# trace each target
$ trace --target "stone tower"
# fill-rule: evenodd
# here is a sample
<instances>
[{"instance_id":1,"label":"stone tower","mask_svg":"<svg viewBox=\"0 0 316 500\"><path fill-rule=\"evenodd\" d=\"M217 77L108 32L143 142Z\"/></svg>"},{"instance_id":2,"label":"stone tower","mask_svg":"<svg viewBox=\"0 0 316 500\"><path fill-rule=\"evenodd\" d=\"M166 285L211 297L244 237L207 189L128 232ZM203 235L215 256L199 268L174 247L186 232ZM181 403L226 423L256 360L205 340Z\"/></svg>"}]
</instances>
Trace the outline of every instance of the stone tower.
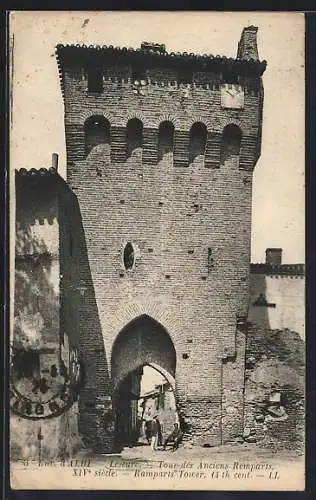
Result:
<instances>
[{"instance_id":1,"label":"stone tower","mask_svg":"<svg viewBox=\"0 0 316 500\"><path fill-rule=\"evenodd\" d=\"M163 44L142 43L139 49L110 47L57 45L57 58L64 104L67 157L67 181L78 198L81 231L74 228L71 237L74 258L78 258L83 293L78 311L81 359L84 367L85 383L80 396L80 430L85 439L106 451L113 449L118 429L128 426L132 397L139 389L139 376L144 365L152 365L159 369L174 387L179 413L187 436L197 443L220 444L241 433L243 429L243 409L245 330L244 326L248 311L251 231L252 174L260 154L263 98L262 76L267 63L259 61L257 47L257 28L252 26L243 29L236 59L217 56L167 52Z\"/></svg>"}]
</instances>

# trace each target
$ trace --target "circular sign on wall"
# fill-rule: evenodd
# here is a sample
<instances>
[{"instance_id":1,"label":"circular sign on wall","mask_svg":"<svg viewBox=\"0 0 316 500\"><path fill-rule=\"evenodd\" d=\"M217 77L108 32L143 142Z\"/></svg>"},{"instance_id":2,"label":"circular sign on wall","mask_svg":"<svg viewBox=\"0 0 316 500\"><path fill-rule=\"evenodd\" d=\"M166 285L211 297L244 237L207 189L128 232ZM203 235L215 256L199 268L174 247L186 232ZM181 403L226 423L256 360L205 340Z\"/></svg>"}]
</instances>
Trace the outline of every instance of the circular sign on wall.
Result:
<instances>
[{"instance_id":1,"label":"circular sign on wall","mask_svg":"<svg viewBox=\"0 0 316 500\"><path fill-rule=\"evenodd\" d=\"M60 415L70 408L77 398L81 375L80 363L78 360L78 354L76 350L71 350L69 354L69 360L68 367L58 356L58 352L54 349L28 350L15 348L11 345L10 360L10 408L14 413L23 418L36 420L55 417Z\"/></svg>"}]
</instances>

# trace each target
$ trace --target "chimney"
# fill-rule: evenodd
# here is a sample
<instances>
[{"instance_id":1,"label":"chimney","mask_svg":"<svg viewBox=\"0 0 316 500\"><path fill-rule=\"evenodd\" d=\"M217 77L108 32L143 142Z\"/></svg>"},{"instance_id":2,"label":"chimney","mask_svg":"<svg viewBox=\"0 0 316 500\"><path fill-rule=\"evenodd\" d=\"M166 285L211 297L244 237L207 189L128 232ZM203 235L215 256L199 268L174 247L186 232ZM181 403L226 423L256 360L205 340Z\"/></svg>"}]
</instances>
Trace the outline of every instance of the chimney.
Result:
<instances>
[{"instance_id":1,"label":"chimney","mask_svg":"<svg viewBox=\"0 0 316 500\"><path fill-rule=\"evenodd\" d=\"M282 263L282 248L270 248L266 249L266 264L269 265L275 266L283 264Z\"/></svg>"},{"instance_id":2,"label":"chimney","mask_svg":"<svg viewBox=\"0 0 316 500\"><path fill-rule=\"evenodd\" d=\"M258 61L259 59L258 51L257 46L257 34L258 28L254 26L250 26L244 28L242 32L240 40L238 44L237 58L240 59L247 60L252 59Z\"/></svg>"},{"instance_id":3,"label":"chimney","mask_svg":"<svg viewBox=\"0 0 316 500\"><path fill-rule=\"evenodd\" d=\"M156 43L143 41L141 44L141 50L146 51L160 52L164 53L166 52L166 48L165 44Z\"/></svg>"},{"instance_id":4,"label":"chimney","mask_svg":"<svg viewBox=\"0 0 316 500\"><path fill-rule=\"evenodd\" d=\"M56 153L52 153L52 168L54 168L57 172L58 168L58 154Z\"/></svg>"}]
</instances>

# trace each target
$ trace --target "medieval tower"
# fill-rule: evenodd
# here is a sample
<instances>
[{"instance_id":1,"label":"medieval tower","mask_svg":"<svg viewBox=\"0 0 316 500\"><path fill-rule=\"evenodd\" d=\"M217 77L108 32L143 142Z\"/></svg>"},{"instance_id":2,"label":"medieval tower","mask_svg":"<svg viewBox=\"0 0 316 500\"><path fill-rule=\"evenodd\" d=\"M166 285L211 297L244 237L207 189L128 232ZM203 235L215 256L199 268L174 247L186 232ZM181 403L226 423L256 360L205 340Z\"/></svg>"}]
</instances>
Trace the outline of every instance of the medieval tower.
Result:
<instances>
[{"instance_id":1,"label":"medieval tower","mask_svg":"<svg viewBox=\"0 0 316 500\"><path fill-rule=\"evenodd\" d=\"M57 58L64 104L67 157L67 181L78 200L79 223L68 224L68 259L76 260L75 274L68 265L63 274L65 289L76 281L81 293L74 312L85 381L79 398L80 430L85 439L105 451L112 451L119 432L125 432L133 396L139 389L139 378L144 365L154 366L169 380L174 389L179 413L186 433L194 442L211 445L220 444L241 433L243 429L243 412L245 329L249 298L252 185L253 170L260 155L263 96L262 76L267 63L259 61L257 46L257 27L251 26L243 29L236 59L217 56L167 52L164 45L143 43L139 49L91 46L57 45Z\"/></svg>"}]
</instances>

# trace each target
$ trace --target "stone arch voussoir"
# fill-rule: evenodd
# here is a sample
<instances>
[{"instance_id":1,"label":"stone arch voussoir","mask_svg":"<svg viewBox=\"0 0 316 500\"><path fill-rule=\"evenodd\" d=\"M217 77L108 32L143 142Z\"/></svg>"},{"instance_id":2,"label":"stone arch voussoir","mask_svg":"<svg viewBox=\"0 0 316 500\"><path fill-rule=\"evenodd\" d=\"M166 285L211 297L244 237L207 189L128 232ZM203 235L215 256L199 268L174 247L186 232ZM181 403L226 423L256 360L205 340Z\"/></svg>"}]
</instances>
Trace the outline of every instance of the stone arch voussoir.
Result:
<instances>
[{"instance_id":1,"label":"stone arch voussoir","mask_svg":"<svg viewBox=\"0 0 316 500\"><path fill-rule=\"evenodd\" d=\"M166 121L172 123L176 131L180 127L180 123L178 119L172 115L168 114L161 114L156 121L156 126L158 130L160 125L160 124Z\"/></svg>"},{"instance_id":2,"label":"stone arch voussoir","mask_svg":"<svg viewBox=\"0 0 316 500\"><path fill-rule=\"evenodd\" d=\"M110 124L110 126L113 125L114 120L113 116L109 113L108 112L104 112L104 110L99 108L93 108L95 109L90 109L81 113L82 121L82 125L84 125L86 121L90 118L94 116L101 116L108 120Z\"/></svg>"},{"instance_id":3,"label":"stone arch voussoir","mask_svg":"<svg viewBox=\"0 0 316 500\"><path fill-rule=\"evenodd\" d=\"M127 126L127 123L131 120L136 118L137 119L142 122L143 128L148 127L149 122L148 121L142 112L138 111L134 111L128 114L127 114L124 120L124 126Z\"/></svg>"},{"instance_id":4,"label":"stone arch voussoir","mask_svg":"<svg viewBox=\"0 0 316 500\"><path fill-rule=\"evenodd\" d=\"M233 125L239 127L240 131L241 129L242 137L245 133L244 128L243 128L241 120L235 118L233 119L226 118L226 119L221 122L221 128L220 132L221 134L228 125Z\"/></svg>"},{"instance_id":5,"label":"stone arch voussoir","mask_svg":"<svg viewBox=\"0 0 316 500\"><path fill-rule=\"evenodd\" d=\"M168 313L166 305L149 301L145 303L139 303L135 302L120 310L117 315L113 314L111 320L108 324L108 329L111 339L113 339L110 352L109 353L109 359L111 359L113 346L117 337L124 327L134 320L141 316L146 315L162 325L169 335L173 343L176 350L176 340L179 334L179 328L173 315Z\"/></svg>"},{"instance_id":6,"label":"stone arch voussoir","mask_svg":"<svg viewBox=\"0 0 316 500\"><path fill-rule=\"evenodd\" d=\"M211 123L209 119L206 119L206 118L199 115L193 115L188 119L189 129L191 128L194 123L201 123L205 125L208 132L209 131L211 130Z\"/></svg>"}]
</instances>

